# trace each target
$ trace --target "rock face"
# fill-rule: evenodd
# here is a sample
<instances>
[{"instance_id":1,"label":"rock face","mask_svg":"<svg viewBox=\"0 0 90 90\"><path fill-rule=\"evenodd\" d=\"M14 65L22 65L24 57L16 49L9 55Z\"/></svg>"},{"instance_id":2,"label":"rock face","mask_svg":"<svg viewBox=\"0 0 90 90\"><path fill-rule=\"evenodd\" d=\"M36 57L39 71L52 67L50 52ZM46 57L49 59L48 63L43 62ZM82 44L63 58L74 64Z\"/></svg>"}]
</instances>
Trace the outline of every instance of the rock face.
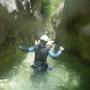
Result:
<instances>
[{"instance_id":1,"label":"rock face","mask_svg":"<svg viewBox=\"0 0 90 90\"><path fill-rule=\"evenodd\" d=\"M90 60L90 47L89 49L90 43L90 1L88 0L66 0L65 3L63 13L63 17L61 22L56 29L56 35L57 33L56 37L57 35L56 41L60 41L56 43L58 43L64 45L64 47L72 53L76 52L77 56L79 53L79 56L83 59L85 59Z\"/></svg>"},{"instance_id":2,"label":"rock face","mask_svg":"<svg viewBox=\"0 0 90 90\"><path fill-rule=\"evenodd\" d=\"M0 3L0 29L1 27L0 32L0 44L4 44L5 40L9 39L7 40L9 40L13 38L18 40L21 39L25 41L28 39L32 44L35 38L36 40L36 37L39 37L42 32L39 31L42 31L42 19L40 11L41 9L41 0L34 1L26 0L1 0ZM32 6L31 4L32 2ZM37 34L36 32L37 30Z\"/></svg>"},{"instance_id":3,"label":"rock face","mask_svg":"<svg viewBox=\"0 0 90 90\"><path fill-rule=\"evenodd\" d=\"M16 62L20 60L23 55L23 52L22 54L18 53L20 52L20 50L16 48L16 44L24 44L25 46L29 46L33 44L36 39L40 39L39 38L43 32L42 27L42 16L40 12L41 8L41 1L43 0L0 0L0 54L1 52L0 57L0 73L6 73L6 71L10 71L8 70L12 68L15 63Z\"/></svg>"}]
</instances>

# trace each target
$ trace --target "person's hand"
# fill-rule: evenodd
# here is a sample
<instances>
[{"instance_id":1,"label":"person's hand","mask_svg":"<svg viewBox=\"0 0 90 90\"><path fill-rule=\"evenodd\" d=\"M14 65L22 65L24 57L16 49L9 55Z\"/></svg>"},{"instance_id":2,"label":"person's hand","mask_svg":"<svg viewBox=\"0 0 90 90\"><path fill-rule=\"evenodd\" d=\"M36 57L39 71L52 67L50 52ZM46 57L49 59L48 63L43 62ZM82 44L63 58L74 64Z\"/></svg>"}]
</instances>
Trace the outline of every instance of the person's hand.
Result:
<instances>
[{"instance_id":1,"label":"person's hand","mask_svg":"<svg viewBox=\"0 0 90 90\"><path fill-rule=\"evenodd\" d=\"M60 51L63 51L64 49L64 47L62 46L60 46Z\"/></svg>"}]
</instances>

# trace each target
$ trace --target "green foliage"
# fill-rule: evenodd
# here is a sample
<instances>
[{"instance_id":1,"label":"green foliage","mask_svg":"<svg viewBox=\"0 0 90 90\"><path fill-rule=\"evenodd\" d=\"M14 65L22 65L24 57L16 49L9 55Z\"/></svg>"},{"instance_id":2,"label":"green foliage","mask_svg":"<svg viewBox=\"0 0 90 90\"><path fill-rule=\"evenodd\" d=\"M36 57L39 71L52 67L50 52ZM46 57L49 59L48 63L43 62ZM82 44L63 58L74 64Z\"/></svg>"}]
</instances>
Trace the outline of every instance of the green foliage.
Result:
<instances>
[{"instance_id":1,"label":"green foliage","mask_svg":"<svg viewBox=\"0 0 90 90\"><path fill-rule=\"evenodd\" d=\"M50 6L51 10L50 8L51 15L56 11L60 4L61 3L65 1L63 0L52 0L51 4L51 8Z\"/></svg>"},{"instance_id":2,"label":"green foliage","mask_svg":"<svg viewBox=\"0 0 90 90\"><path fill-rule=\"evenodd\" d=\"M58 7L60 3L64 1L65 0L42 0L41 9L41 13L43 17L47 17L51 16L52 13L55 12L55 11Z\"/></svg>"},{"instance_id":3,"label":"green foliage","mask_svg":"<svg viewBox=\"0 0 90 90\"><path fill-rule=\"evenodd\" d=\"M44 17L48 17L50 14L50 0L42 0L41 11L42 16Z\"/></svg>"}]
</instances>

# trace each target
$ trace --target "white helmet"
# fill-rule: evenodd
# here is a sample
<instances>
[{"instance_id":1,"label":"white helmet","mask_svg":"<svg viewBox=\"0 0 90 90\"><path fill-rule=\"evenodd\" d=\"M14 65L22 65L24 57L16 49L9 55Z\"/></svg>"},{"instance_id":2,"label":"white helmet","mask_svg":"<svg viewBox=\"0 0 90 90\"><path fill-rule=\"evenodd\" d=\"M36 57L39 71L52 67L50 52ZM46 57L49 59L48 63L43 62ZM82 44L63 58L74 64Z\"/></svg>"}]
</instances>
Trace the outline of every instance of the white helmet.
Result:
<instances>
[{"instance_id":1,"label":"white helmet","mask_svg":"<svg viewBox=\"0 0 90 90\"><path fill-rule=\"evenodd\" d=\"M47 42L48 41L48 37L46 35L42 35L44 36L41 36L40 40L43 40Z\"/></svg>"}]
</instances>

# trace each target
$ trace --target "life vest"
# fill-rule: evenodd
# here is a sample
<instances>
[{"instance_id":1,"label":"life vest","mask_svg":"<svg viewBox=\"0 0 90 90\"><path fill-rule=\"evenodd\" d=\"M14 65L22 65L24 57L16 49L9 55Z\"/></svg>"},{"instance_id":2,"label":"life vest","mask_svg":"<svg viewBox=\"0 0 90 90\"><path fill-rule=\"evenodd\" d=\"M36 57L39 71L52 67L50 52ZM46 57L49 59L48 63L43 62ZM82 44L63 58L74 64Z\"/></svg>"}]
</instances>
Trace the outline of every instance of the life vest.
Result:
<instances>
[{"instance_id":1,"label":"life vest","mask_svg":"<svg viewBox=\"0 0 90 90\"><path fill-rule=\"evenodd\" d=\"M42 46L38 45L36 47L35 45L34 52L35 50L35 55L34 64L38 62L43 63L47 63L47 57L49 52L49 48L45 47L40 47Z\"/></svg>"}]
</instances>

